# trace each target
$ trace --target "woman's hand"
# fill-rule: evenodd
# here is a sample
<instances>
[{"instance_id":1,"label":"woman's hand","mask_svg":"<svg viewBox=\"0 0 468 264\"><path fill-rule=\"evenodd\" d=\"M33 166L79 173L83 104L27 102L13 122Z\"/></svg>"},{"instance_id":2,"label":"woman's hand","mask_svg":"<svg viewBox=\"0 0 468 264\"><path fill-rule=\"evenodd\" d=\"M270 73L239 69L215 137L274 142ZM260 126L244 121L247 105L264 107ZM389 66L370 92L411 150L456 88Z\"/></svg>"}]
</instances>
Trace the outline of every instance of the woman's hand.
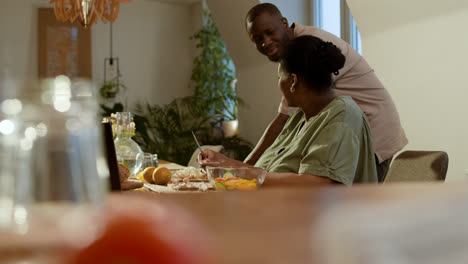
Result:
<instances>
[{"instance_id":1,"label":"woman's hand","mask_svg":"<svg viewBox=\"0 0 468 264\"><path fill-rule=\"evenodd\" d=\"M208 149L205 149L199 154L198 159L201 168L206 168L206 166L219 167L229 167L240 166L244 167L245 166L249 166L249 165L233 159L229 158L222 154Z\"/></svg>"}]
</instances>

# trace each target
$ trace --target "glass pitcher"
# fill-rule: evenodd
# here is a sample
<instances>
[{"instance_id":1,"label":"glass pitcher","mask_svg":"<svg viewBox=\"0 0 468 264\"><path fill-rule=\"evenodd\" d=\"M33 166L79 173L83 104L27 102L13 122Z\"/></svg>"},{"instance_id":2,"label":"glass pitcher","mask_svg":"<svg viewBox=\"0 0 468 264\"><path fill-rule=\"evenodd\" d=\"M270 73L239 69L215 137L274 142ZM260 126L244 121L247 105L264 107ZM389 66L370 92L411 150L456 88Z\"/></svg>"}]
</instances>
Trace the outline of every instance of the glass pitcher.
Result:
<instances>
[{"instance_id":1,"label":"glass pitcher","mask_svg":"<svg viewBox=\"0 0 468 264\"><path fill-rule=\"evenodd\" d=\"M130 112L118 112L116 116L116 134L117 136L114 142L118 161L128 167L130 171L131 176L135 176L139 171L142 165L143 161L143 152L140 147L136 142L131 139L131 123L132 117Z\"/></svg>"}]
</instances>

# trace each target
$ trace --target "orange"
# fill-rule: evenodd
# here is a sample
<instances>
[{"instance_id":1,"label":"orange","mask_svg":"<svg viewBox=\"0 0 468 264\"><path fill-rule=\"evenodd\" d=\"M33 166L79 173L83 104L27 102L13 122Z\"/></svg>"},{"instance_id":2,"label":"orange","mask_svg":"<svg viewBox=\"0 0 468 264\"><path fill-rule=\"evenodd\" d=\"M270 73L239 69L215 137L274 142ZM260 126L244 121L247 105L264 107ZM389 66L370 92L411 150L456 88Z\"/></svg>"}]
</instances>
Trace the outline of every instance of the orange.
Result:
<instances>
[{"instance_id":1,"label":"orange","mask_svg":"<svg viewBox=\"0 0 468 264\"><path fill-rule=\"evenodd\" d=\"M167 184L171 179L172 174L171 173L169 169L165 167L159 167L155 169L152 175L152 179L154 183L158 184L163 185Z\"/></svg>"}]
</instances>

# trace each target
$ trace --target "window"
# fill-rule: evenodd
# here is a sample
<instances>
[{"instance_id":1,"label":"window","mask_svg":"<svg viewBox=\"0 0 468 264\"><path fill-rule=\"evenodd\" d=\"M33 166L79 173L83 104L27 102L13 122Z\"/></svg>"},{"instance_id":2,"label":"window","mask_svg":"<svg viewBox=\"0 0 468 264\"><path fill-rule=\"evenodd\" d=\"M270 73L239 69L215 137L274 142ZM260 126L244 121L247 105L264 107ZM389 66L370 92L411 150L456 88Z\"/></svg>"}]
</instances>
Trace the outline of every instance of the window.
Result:
<instances>
[{"instance_id":1,"label":"window","mask_svg":"<svg viewBox=\"0 0 468 264\"><path fill-rule=\"evenodd\" d=\"M315 0L314 17L314 25L339 37L341 37L341 17L340 0Z\"/></svg>"},{"instance_id":2,"label":"window","mask_svg":"<svg viewBox=\"0 0 468 264\"><path fill-rule=\"evenodd\" d=\"M318 27L335 35L349 42L354 49L361 53L362 50L361 45L361 37L354 20L346 3L345 0L311 0L313 9L313 22L314 26Z\"/></svg>"},{"instance_id":3,"label":"window","mask_svg":"<svg viewBox=\"0 0 468 264\"><path fill-rule=\"evenodd\" d=\"M360 33L356 25L354 18L350 14L350 20L349 18L350 24L350 38L349 42L353 48L361 54L362 54L361 38Z\"/></svg>"}]
</instances>

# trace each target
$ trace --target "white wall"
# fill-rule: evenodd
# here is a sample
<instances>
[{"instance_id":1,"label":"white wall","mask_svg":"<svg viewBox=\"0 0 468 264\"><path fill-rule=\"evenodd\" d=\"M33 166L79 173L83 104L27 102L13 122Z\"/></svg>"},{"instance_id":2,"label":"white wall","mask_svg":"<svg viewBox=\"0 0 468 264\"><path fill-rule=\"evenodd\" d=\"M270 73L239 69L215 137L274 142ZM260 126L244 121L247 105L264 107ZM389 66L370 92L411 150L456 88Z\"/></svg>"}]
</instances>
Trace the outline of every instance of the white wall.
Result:
<instances>
[{"instance_id":1,"label":"white wall","mask_svg":"<svg viewBox=\"0 0 468 264\"><path fill-rule=\"evenodd\" d=\"M256 0L207 0L208 7L211 11L229 52L235 63L238 81L237 86L239 95L246 103L246 107L239 107L239 131L240 135L255 144L260 138L264 130L277 113L278 106L281 98L281 93L277 85L277 64L271 62L257 51L253 43L250 41L245 29L245 17L249 9L261 1ZM271 2L278 6L291 23L296 22L307 24L310 19L308 15L309 6L307 0L276 0Z\"/></svg>"},{"instance_id":2,"label":"white wall","mask_svg":"<svg viewBox=\"0 0 468 264\"><path fill-rule=\"evenodd\" d=\"M147 101L154 104L167 103L176 97L188 95L192 92L189 88L194 44L188 37L195 32L194 26L193 13L190 5L161 3L156 1L142 0L134 0L127 4L121 4L120 13L113 26L113 55L119 58L123 82L128 88L127 94L129 107L139 101ZM92 27L93 71L93 79L103 81L104 58L109 57L109 24L98 23Z\"/></svg>"},{"instance_id":3,"label":"white wall","mask_svg":"<svg viewBox=\"0 0 468 264\"><path fill-rule=\"evenodd\" d=\"M289 23L297 22L301 24L309 25L312 21L311 16L311 0L274 0L264 1L262 0L261 3L268 2L273 4L277 6L281 12L283 16L287 18Z\"/></svg>"},{"instance_id":4,"label":"white wall","mask_svg":"<svg viewBox=\"0 0 468 264\"><path fill-rule=\"evenodd\" d=\"M113 26L114 41L113 55L119 57L122 80L127 87L128 103L130 107L137 101L150 101L154 103L167 103L174 98L190 94L190 78L193 58L196 53L194 42L187 38L201 27L200 2L180 4L176 1L134 0L130 3L121 5L119 16ZM244 19L247 11L260 1L254 0L231 1L227 0L215 0L208 3L236 65L238 82L239 94L247 103L247 107L241 108L239 114L241 135L251 141L256 143L265 128L277 112L277 108L280 98L280 93L277 87L276 65L258 53L245 32ZM37 75L37 39L36 35L37 15L35 7L52 7L48 0L1 0L0 5L0 31L2 35L0 42L0 80L8 76L13 79L23 78L28 79L35 79ZM93 79L97 86L103 81L104 58L109 57L109 25L100 22L91 26L92 34L92 57ZM281 9L291 22L307 23L309 6L307 0L280 1L272 1Z\"/></svg>"},{"instance_id":5,"label":"white wall","mask_svg":"<svg viewBox=\"0 0 468 264\"><path fill-rule=\"evenodd\" d=\"M28 80L33 80L37 79L38 73L37 43L37 13L36 8L44 6L46 0L2 0L0 3L0 96L5 97L15 97L18 93L16 84Z\"/></svg>"},{"instance_id":6,"label":"white wall","mask_svg":"<svg viewBox=\"0 0 468 264\"><path fill-rule=\"evenodd\" d=\"M166 103L177 97L191 94L189 87L195 43L188 38L201 26L201 18L199 14L200 4L165 3L147 0L134 0L127 4L121 4L120 13L113 27L114 41L114 50L113 55L119 57L121 71L123 75L122 80L128 88L128 102L131 107L137 101L149 101L153 103ZM15 96L14 88L9 95L4 88L8 86L10 80L36 80L38 75L37 63L37 7L52 7L48 0L0 0L0 74L1 96ZM109 24L104 24L100 21L91 27L92 33L92 56L93 80L99 86L103 80L104 58L109 57Z\"/></svg>"},{"instance_id":7,"label":"white wall","mask_svg":"<svg viewBox=\"0 0 468 264\"><path fill-rule=\"evenodd\" d=\"M411 1L397 0L347 0L360 30L363 42L363 55L373 67L391 94L399 111L401 120L410 142L406 149L431 150L443 150L449 153L449 167L447 181L465 179L465 171L468 167L468 129L466 99L468 95L468 86L466 80L468 73L468 51L468 36L466 29L468 22L468 1L449 0L439 1L415 0Z\"/></svg>"}]
</instances>

